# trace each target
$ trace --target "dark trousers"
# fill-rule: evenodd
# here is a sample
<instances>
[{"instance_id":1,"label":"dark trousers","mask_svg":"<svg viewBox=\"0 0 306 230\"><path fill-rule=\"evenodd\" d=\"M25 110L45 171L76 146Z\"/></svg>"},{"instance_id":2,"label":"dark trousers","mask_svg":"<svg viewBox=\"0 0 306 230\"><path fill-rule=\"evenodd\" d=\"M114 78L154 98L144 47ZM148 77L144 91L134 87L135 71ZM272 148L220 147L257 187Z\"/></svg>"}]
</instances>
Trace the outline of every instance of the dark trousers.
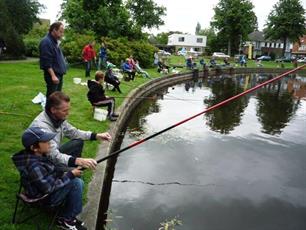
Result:
<instances>
[{"instance_id":1,"label":"dark trousers","mask_svg":"<svg viewBox=\"0 0 306 230\"><path fill-rule=\"evenodd\" d=\"M46 93L46 97L47 97L51 94L56 91L60 91L62 90L63 80L63 75L57 74L56 75L59 80L59 84L54 84L50 75L46 70L44 73L44 81L45 79L47 89Z\"/></svg>"},{"instance_id":2,"label":"dark trousers","mask_svg":"<svg viewBox=\"0 0 306 230\"><path fill-rule=\"evenodd\" d=\"M72 156L76 158L81 157L82 149L83 151L84 141L80 139L74 139L67 142L60 146L59 151L62 153L64 153Z\"/></svg>"},{"instance_id":3,"label":"dark trousers","mask_svg":"<svg viewBox=\"0 0 306 230\"><path fill-rule=\"evenodd\" d=\"M83 63L85 63L85 77L90 77L91 65L91 61L87 61Z\"/></svg>"},{"instance_id":4,"label":"dark trousers","mask_svg":"<svg viewBox=\"0 0 306 230\"><path fill-rule=\"evenodd\" d=\"M115 98L111 97L110 97L106 99L105 100L94 103L92 104L95 106L101 107L106 106L107 106L107 110L108 112L107 116L110 117L114 113L115 109Z\"/></svg>"}]
</instances>

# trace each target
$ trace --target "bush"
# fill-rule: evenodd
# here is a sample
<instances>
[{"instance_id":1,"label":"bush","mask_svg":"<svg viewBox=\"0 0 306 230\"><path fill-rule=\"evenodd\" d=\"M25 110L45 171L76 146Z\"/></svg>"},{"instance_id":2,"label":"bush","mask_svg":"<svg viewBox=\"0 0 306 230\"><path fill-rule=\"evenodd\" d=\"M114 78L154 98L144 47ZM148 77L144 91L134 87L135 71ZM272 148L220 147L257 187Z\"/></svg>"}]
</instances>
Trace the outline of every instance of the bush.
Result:
<instances>
[{"instance_id":1,"label":"bush","mask_svg":"<svg viewBox=\"0 0 306 230\"><path fill-rule=\"evenodd\" d=\"M107 54L108 60L119 67L120 67L122 61L123 61L131 55L133 55L135 59L139 60L141 67L148 67L152 65L153 61L153 54L156 49L155 47L144 41L130 41L126 38L113 39L106 37L102 37L96 44L95 49L97 53L97 59L101 41L105 43L107 50ZM94 40L94 36L93 32L87 32L87 34L79 34L74 32L70 30L66 30L65 34L65 38L61 44L65 56L70 63L77 63L82 61L82 55L81 55L83 47L89 42Z\"/></svg>"},{"instance_id":2,"label":"bush","mask_svg":"<svg viewBox=\"0 0 306 230\"><path fill-rule=\"evenodd\" d=\"M30 38L26 38L25 40L24 38L25 51L25 55L31 57L39 57L39 47L40 39Z\"/></svg>"},{"instance_id":3,"label":"bush","mask_svg":"<svg viewBox=\"0 0 306 230\"><path fill-rule=\"evenodd\" d=\"M68 62L74 63L81 62L82 60L82 50L85 45L94 40L94 36L92 32L88 32L88 34L79 34L75 33L72 31L67 29L65 32L65 39L63 39L61 46L63 50L64 56L67 58Z\"/></svg>"}]
</instances>

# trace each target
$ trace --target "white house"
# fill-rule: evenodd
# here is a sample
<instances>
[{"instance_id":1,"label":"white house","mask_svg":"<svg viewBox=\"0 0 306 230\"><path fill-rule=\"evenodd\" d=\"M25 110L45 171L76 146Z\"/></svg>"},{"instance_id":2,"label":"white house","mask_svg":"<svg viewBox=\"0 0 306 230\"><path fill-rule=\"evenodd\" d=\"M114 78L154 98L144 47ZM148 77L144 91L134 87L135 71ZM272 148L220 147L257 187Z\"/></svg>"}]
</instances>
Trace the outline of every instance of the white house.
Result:
<instances>
[{"instance_id":1,"label":"white house","mask_svg":"<svg viewBox=\"0 0 306 230\"><path fill-rule=\"evenodd\" d=\"M185 48L188 51L204 52L206 46L207 38L206 36L195 35L183 34L173 34L168 36L168 46L172 46L175 47L175 51L177 51L181 48Z\"/></svg>"}]
</instances>

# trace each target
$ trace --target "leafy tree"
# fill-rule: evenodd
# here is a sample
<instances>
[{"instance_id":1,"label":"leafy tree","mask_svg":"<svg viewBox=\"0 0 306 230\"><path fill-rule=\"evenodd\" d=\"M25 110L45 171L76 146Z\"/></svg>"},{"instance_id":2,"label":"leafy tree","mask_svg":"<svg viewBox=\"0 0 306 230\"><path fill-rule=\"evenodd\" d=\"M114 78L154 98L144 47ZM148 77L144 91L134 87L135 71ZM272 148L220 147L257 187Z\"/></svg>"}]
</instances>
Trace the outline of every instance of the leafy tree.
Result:
<instances>
[{"instance_id":1,"label":"leafy tree","mask_svg":"<svg viewBox=\"0 0 306 230\"><path fill-rule=\"evenodd\" d=\"M201 26L199 22L197 22L196 29L195 30L195 34L198 35L199 35L199 34L201 30Z\"/></svg>"},{"instance_id":2,"label":"leafy tree","mask_svg":"<svg viewBox=\"0 0 306 230\"><path fill-rule=\"evenodd\" d=\"M219 51L223 46L224 48L226 44L223 39L218 39L218 38L213 28L211 27L203 29L202 29L196 34L201 35L208 37L207 38L207 42L206 47L205 49L206 53L210 54L215 51Z\"/></svg>"},{"instance_id":3,"label":"leafy tree","mask_svg":"<svg viewBox=\"0 0 306 230\"><path fill-rule=\"evenodd\" d=\"M298 41L301 36L305 34L306 30L305 29L305 11L299 0L279 0L279 2L274 5L272 10L269 15L268 18L265 30L265 34L266 38L276 39L274 40L280 39L284 42L283 52L283 56L285 53L287 41L289 40L293 42Z\"/></svg>"},{"instance_id":4,"label":"leafy tree","mask_svg":"<svg viewBox=\"0 0 306 230\"><path fill-rule=\"evenodd\" d=\"M6 42L7 48L6 54L10 56L17 57L24 55L24 45L22 40L22 36L28 32L32 27L34 22L38 21L37 15L39 11L43 6L35 0L0 0L0 33L0 37Z\"/></svg>"},{"instance_id":5,"label":"leafy tree","mask_svg":"<svg viewBox=\"0 0 306 230\"><path fill-rule=\"evenodd\" d=\"M211 24L213 28L217 29L219 38L221 34L223 39L228 42L228 54L230 55L232 51L236 52L239 50L240 36L244 40L246 40L249 33L253 31L257 26L257 18L253 10L254 7L250 0L220 0L218 4L214 9L215 13L213 20Z\"/></svg>"},{"instance_id":6,"label":"leafy tree","mask_svg":"<svg viewBox=\"0 0 306 230\"><path fill-rule=\"evenodd\" d=\"M128 0L126 6L130 11L132 16L133 21L135 21L137 25L141 27L142 28L149 28L157 27L157 29L160 25L164 25L164 22L161 17L166 15L166 8L162 6L158 6L153 0Z\"/></svg>"},{"instance_id":7,"label":"leafy tree","mask_svg":"<svg viewBox=\"0 0 306 230\"><path fill-rule=\"evenodd\" d=\"M156 37L155 37L158 44L162 44L166 45L168 42L168 40L169 32L164 32L157 34Z\"/></svg>"},{"instance_id":8,"label":"leafy tree","mask_svg":"<svg viewBox=\"0 0 306 230\"><path fill-rule=\"evenodd\" d=\"M122 0L117 0L113 1L109 0L64 0L61 7L62 9L62 14L61 19L64 19L69 25L69 27L81 33L86 33L87 30L95 32L97 38L104 36L115 38L122 36L132 39L140 39L144 38L141 30L145 27L150 28L159 25L163 23L160 18L163 14L160 8L148 0L144 1L136 0L138 4L143 4L148 8L145 8L141 5L141 12L137 7L139 5L129 3L129 0L126 4L131 8L129 9L123 4ZM161 15L157 15L159 12Z\"/></svg>"}]
</instances>

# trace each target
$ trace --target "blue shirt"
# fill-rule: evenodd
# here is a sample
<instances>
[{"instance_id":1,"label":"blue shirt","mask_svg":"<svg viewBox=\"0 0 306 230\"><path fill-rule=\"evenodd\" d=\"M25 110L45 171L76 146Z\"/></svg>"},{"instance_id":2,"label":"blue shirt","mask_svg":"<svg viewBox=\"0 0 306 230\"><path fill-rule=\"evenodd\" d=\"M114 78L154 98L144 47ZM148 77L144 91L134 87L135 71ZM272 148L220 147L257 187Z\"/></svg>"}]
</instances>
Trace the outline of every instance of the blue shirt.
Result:
<instances>
[{"instance_id":1,"label":"blue shirt","mask_svg":"<svg viewBox=\"0 0 306 230\"><path fill-rule=\"evenodd\" d=\"M55 73L61 75L65 74L67 69L64 56L63 55L62 51L59 46L58 42L49 32L41 41L39 45L40 57L40 68L46 71L50 68L52 68Z\"/></svg>"}]
</instances>

